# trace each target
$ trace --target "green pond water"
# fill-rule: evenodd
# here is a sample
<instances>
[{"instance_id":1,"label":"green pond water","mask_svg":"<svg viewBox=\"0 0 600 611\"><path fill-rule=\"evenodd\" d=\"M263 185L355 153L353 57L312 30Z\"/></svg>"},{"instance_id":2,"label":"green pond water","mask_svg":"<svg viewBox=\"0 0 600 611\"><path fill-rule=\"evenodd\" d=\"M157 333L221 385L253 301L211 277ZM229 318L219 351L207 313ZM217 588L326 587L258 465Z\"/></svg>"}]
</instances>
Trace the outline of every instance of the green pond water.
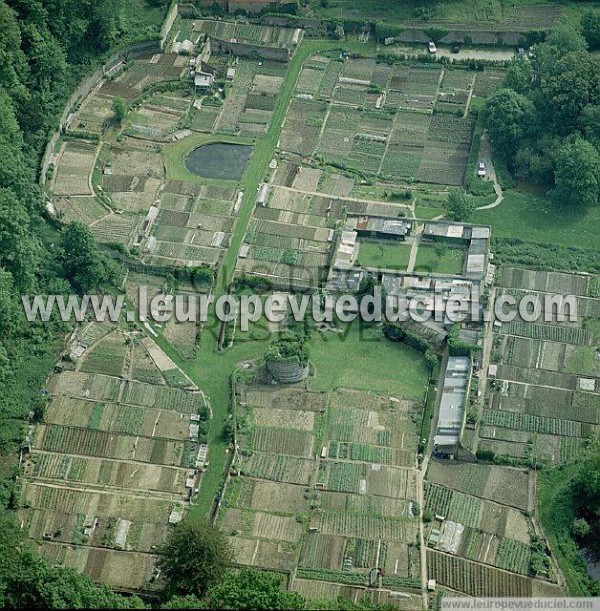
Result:
<instances>
[{"instance_id":1,"label":"green pond water","mask_svg":"<svg viewBox=\"0 0 600 611\"><path fill-rule=\"evenodd\" d=\"M204 178L239 181L242 177L253 149L253 146L224 143L213 143L200 146L191 151L185 160L185 166L191 173Z\"/></svg>"}]
</instances>

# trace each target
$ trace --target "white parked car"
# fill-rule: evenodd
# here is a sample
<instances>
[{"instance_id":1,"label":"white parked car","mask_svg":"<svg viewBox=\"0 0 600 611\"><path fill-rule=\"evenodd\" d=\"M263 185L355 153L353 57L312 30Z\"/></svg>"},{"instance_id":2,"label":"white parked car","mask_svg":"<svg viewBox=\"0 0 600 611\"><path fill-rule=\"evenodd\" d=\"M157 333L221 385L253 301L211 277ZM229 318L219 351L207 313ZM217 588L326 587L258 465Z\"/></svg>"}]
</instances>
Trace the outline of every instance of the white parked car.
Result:
<instances>
[{"instance_id":1,"label":"white parked car","mask_svg":"<svg viewBox=\"0 0 600 611\"><path fill-rule=\"evenodd\" d=\"M484 162L479 162L477 171L477 175L480 177L485 177L486 175L486 166Z\"/></svg>"},{"instance_id":2,"label":"white parked car","mask_svg":"<svg viewBox=\"0 0 600 611\"><path fill-rule=\"evenodd\" d=\"M427 43L427 49L429 53L433 53L432 54L437 52L437 48L435 43L432 41L431 41Z\"/></svg>"}]
</instances>

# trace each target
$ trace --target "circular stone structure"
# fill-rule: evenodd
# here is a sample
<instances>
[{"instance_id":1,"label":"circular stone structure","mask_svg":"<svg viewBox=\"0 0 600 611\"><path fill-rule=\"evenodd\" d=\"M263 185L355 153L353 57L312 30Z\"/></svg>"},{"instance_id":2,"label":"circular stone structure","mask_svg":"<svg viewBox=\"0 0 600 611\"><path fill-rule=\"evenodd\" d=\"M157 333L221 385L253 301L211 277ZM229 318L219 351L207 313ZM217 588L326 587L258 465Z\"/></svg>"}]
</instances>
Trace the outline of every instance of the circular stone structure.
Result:
<instances>
[{"instance_id":1,"label":"circular stone structure","mask_svg":"<svg viewBox=\"0 0 600 611\"><path fill-rule=\"evenodd\" d=\"M278 362L274 361L267 361L266 366L269 372L279 383L290 384L299 382L307 378L309 374L309 368L308 364L303 366L297 361L282 361Z\"/></svg>"},{"instance_id":2,"label":"circular stone structure","mask_svg":"<svg viewBox=\"0 0 600 611\"><path fill-rule=\"evenodd\" d=\"M220 142L216 142L198 146L189 153L185 160L185 165L188 171L203 178L214 179L239 181L242 177L253 149L250 145L235 144Z\"/></svg>"}]
</instances>

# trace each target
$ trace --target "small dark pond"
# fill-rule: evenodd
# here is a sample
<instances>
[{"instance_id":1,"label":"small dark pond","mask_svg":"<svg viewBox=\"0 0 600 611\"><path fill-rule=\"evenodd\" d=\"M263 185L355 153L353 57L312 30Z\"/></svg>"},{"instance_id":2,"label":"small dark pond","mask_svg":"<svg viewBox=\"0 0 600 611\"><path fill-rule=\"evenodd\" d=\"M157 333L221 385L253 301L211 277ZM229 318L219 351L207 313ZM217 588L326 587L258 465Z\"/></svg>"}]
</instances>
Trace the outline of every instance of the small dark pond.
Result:
<instances>
[{"instance_id":1,"label":"small dark pond","mask_svg":"<svg viewBox=\"0 0 600 611\"><path fill-rule=\"evenodd\" d=\"M191 151L185 160L185 166L193 174L206 178L238 181L241 179L253 149L253 146L222 143L213 143L200 146Z\"/></svg>"}]
</instances>

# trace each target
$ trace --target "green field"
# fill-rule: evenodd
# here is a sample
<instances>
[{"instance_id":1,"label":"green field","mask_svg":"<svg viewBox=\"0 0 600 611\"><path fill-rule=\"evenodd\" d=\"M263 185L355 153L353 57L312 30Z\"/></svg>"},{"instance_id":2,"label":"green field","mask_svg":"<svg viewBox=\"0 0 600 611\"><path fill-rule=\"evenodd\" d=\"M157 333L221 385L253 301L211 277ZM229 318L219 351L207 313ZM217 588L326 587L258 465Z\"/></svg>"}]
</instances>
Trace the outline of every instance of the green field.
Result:
<instances>
[{"instance_id":1,"label":"green field","mask_svg":"<svg viewBox=\"0 0 600 611\"><path fill-rule=\"evenodd\" d=\"M448 248L440 257L433 246L421 244L418 249L416 262L414 271L419 272L424 272L448 274L462 274L464 266L465 254L464 249Z\"/></svg>"},{"instance_id":2,"label":"green field","mask_svg":"<svg viewBox=\"0 0 600 611\"><path fill-rule=\"evenodd\" d=\"M584 248L598 248L600 244L600 206L585 209L561 208L554 204L549 196L544 196L510 190L506 193L503 201L497 208L475 212L472 222L491 226L493 236L497 238L518 238L528 241Z\"/></svg>"},{"instance_id":3,"label":"green field","mask_svg":"<svg viewBox=\"0 0 600 611\"><path fill-rule=\"evenodd\" d=\"M433 219L439 217L443 217L447 214L447 210L445 208L429 206L421 206L417 205L415 208L415 214L416 218L420 219L427 220Z\"/></svg>"},{"instance_id":4,"label":"green field","mask_svg":"<svg viewBox=\"0 0 600 611\"><path fill-rule=\"evenodd\" d=\"M311 344L311 360L316 370L315 377L310 384L315 390L329 390L340 387L377 390L387 393L418 399L423 397L428 378L428 371L423 355L401 343L392 343L381 339L380 330L358 320L346 326L342 335L327 332L316 334Z\"/></svg>"},{"instance_id":5,"label":"green field","mask_svg":"<svg viewBox=\"0 0 600 611\"><path fill-rule=\"evenodd\" d=\"M360 242L359 257L358 258L360 266L367 267L406 270L409 261L411 246L408 244L395 241L381 240L361 239Z\"/></svg>"}]
</instances>

